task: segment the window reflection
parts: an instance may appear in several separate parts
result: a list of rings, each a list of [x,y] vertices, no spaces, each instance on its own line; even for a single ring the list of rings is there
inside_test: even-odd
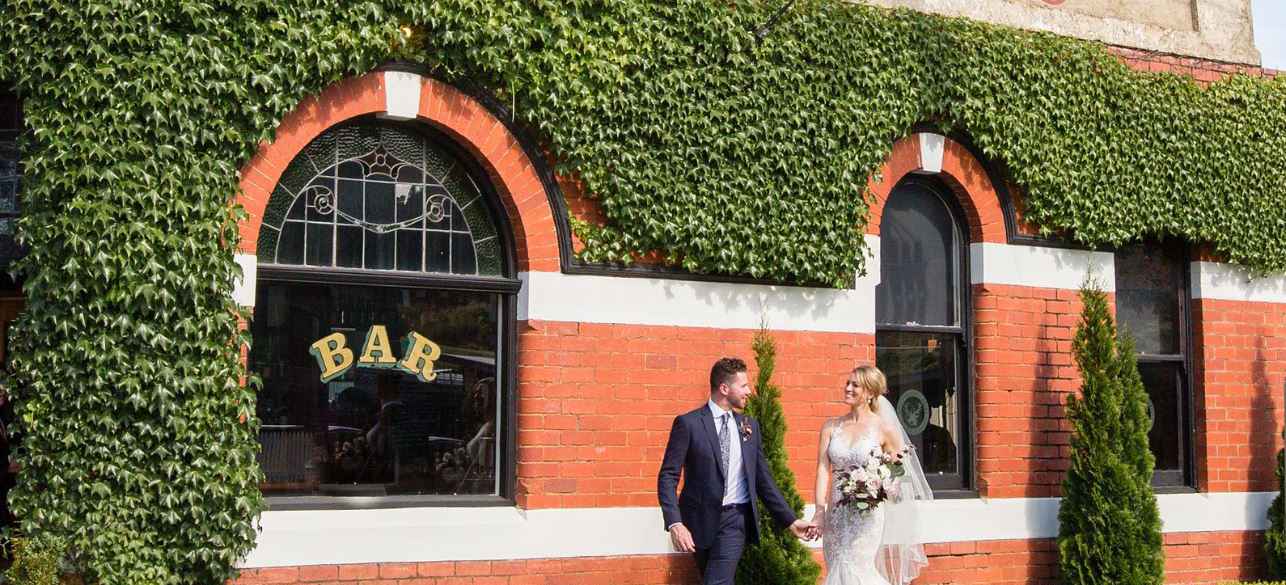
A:
[[[957,453],[962,432],[957,383],[957,366],[959,349],[956,338],[951,335],[898,332],[879,332],[877,336],[877,365],[886,375],[888,382],[888,397],[921,457],[926,474],[958,474]]]
[[[953,326],[959,324],[954,295],[958,270],[958,235],[950,211],[938,196],[918,182],[900,185],[887,202],[881,224],[881,244],[880,282],[877,286],[877,313],[880,323]]]
[[[259,284],[253,331],[255,342],[249,364],[262,379],[257,411],[262,421],[260,462],[265,474],[264,492],[292,495],[497,494],[499,387],[496,383],[498,336],[498,298],[496,294],[372,286],[330,285],[266,281]],[[410,348],[400,340],[415,332],[440,346],[440,355],[432,370],[436,377],[426,382],[397,367],[367,367],[357,363],[374,325],[384,325],[394,357],[402,359]],[[315,340],[341,332],[355,365],[326,382],[321,382],[319,358],[309,351]]]
[[[1137,352],[1148,354],[1180,354],[1179,342],[1180,296],[1183,291],[1182,265],[1173,252],[1160,246],[1139,244],[1121,249],[1116,256],[1116,287],[1118,320],[1135,340]]]

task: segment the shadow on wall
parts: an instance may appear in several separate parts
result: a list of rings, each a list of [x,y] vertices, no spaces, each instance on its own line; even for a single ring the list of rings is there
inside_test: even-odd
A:
[[[1277,423],[1281,419],[1272,393],[1283,389],[1271,382],[1267,367],[1265,340],[1261,335],[1257,340],[1256,354],[1252,367],[1252,383],[1254,395],[1249,413],[1250,417],[1250,432],[1249,441],[1250,459],[1246,471],[1250,491],[1271,491],[1277,489],[1273,473],[1276,452],[1278,448],[1276,437],[1281,433]]]

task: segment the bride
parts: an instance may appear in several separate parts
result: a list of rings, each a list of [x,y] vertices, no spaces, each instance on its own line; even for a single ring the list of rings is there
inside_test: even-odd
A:
[[[821,431],[815,495],[819,495],[813,522],[821,528],[827,575],[824,585],[906,585],[916,578],[927,563],[917,529],[916,500],[932,500],[932,495],[914,450],[889,401],[884,396],[888,388],[884,374],[875,366],[859,366],[852,371],[844,389],[844,401],[852,409],[847,415],[827,421]],[[900,478],[898,493],[869,512],[835,505],[840,495],[830,484],[835,470],[863,463],[871,452],[878,448],[891,455],[910,448],[903,461],[907,474]],[[830,494],[825,503],[821,501],[821,494]]]

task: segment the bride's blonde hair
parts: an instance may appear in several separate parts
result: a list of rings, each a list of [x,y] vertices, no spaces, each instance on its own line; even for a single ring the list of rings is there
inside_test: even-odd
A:
[[[869,405],[873,410],[877,408],[877,402],[879,398],[887,393],[887,381],[883,372],[876,367],[871,365],[856,366],[850,373],[855,378],[859,386],[865,390],[869,396]]]

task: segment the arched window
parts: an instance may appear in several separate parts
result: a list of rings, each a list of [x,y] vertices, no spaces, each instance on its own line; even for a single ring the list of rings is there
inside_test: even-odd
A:
[[[970,487],[969,377],[966,339],[968,308],[968,280],[964,271],[966,243],[954,203],[941,185],[923,178],[911,177],[899,184],[888,197],[880,224],[880,282],[876,290],[876,363],[888,377],[889,397],[917,450],[934,489],[965,489]]]
[[[1116,308],[1121,329],[1133,337],[1136,345],[1138,368],[1149,397],[1149,444],[1156,459],[1153,483],[1158,486],[1178,486],[1193,485],[1192,456],[1192,407],[1189,359],[1189,300],[1188,261],[1184,248],[1176,243],[1145,242],[1119,248],[1115,256]]]
[[[262,380],[257,409],[262,422],[260,462],[266,476],[263,488],[276,508],[347,501],[333,496],[384,496],[389,505],[460,497],[504,499],[511,491],[512,383],[514,294],[518,288],[504,214],[478,168],[446,139],[416,125],[367,118],[333,128],[309,143],[284,171],[266,207],[258,242],[258,268],[250,367]]]

